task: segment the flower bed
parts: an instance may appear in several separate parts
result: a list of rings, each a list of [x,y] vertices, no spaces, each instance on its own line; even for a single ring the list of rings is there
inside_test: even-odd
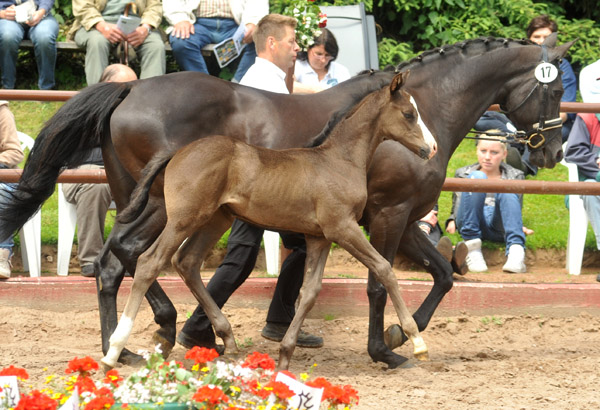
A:
[[[99,366],[91,357],[77,358],[70,361],[66,370],[67,376],[48,376],[43,389],[16,393],[14,384],[0,383],[0,408],[19,410],[53,410],[61,408],[92,410],[107,409],[159,409],[172,410],[195,409],[254,409],[277,410],[303,408],[349,409],[358,402],[358,392],[351,387],[333,385],[323,378],[310,379],[309,373],[302,373],[299,378],[287,371],[275,372],[275,362],[269,355],[255,352],[247,356],[244,360],[236,361],[219,358],[216,350],[196,347],[187,352],[185,357],[193,364],[188,370],[182,362],[164,360],[160,351],[146,355],[146,366],[124,379],[115,369],[108,371],[103,377],[96,377]],[[8,376],[8,380],[18,379],[20,385],[29,378],[26,370],[12,366],[0,370],[0,376]],[[317,401],[320,395],[320,407]]]

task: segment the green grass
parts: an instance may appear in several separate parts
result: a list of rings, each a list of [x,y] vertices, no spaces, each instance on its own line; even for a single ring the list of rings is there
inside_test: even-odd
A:
[[[528,249],[548,248],[566,249],[568,226],[568,211],[564,205],[564,195],[540,195],[526,194],[524,198],[523,216],[525,225],[536,232],[527,237],[527,245]],[[18,129],[35,138],[45,122],[58,110],[62,103],[31,102],[14,101],[9,104],[15,116]],[[47,244],[57,244],[57,192],[42,206],[42,243]],[[460,145],[451,159],[447,171],[447,176],[452,178],[456,169],[476,161],[475,147],[473,140],[464,140]],[[567,181],[567,171],[565,167],[558,165],[553,169],[541,169],[535,179],[553,181]],[[450,213],[452,192],[443,191],[439,200],[439,217],[442,227]],[[595,250],[595,241],[591,228],[588,228],[586,247]],[[109,211],[106,226],[106,235],[113,226],[114,213]],[[490,248],[500,248],[504,245],[487,242],[483,245]],[[460,240],[459,234],[449,235],[454,243]],[[217,246],[224,247],[226,243],[227,233]]]

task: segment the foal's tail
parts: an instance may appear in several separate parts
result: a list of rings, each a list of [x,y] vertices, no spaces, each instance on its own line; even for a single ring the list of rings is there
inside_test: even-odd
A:
[[[81,165],[94,147],[100,146],[103,138],[110,135],[109,123],[113,111],[128,94],[132,86],[132,83],[101,83],[86,88],[65,103],[50,120],[48,120],[40,132],[26,162],[22,176],[15,190],[11,191],[3,190],[0,194],[0,240],[4,241],[24,225],[27,221],[53,193],[59,173],[65,169]]]
[[[171,152],[164,153],[155,155],[142,170],[141,176],[136,187],[132,193],[128,205],[117,217],[118,222],[125,224],[131,222],[139,217],[145,208],[147,204],[151,187],[156,178],[160,173],[168,164],[175,154]]]

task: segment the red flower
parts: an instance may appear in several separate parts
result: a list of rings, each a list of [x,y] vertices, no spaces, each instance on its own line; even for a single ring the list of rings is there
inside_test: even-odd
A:
[[[214,349],[210,349],[203,347],[195,346],[187,352],[185,356],[186,359],[192,359],[196,364],[210,362],[219,356],[218,352]]]
[[[96,396],[85,406],[84,410],[97,410],[110,409],[115,402],[112,392],[108,388],[104,387],[99,389],[95,392]]]
[[[255,351],[247,357],[241,367],[246,367],[252,369],[262,368],[266,370],[275,370],[275,361],[267,354],[262,354]]]
[[[95,392],[96,390],[96,386],[94,382],[90,377],[83,376],[79,375],[74,385],[77,388],[80,395],[83,392]]]
[[[327,24],[327,15],[324,13],[319,13],[319,20],[318,27],[321,28],[325,28]]]
[[[93,370],[98,370],[99,367],[97,362],[87,355],[86,357],[79,359],[76,357],[68,363],[68,368],[66,369],[66,373],[75,373],[77,372],[83,375],[85,375]]]
[[[266,385],[264,387],[265,390],[270,391],[274,394],[279,398],[284,400],[293,397],[295,393],[284,383],[276,381],[271,381]]]
[[[306,385],[317,388],[323,388],[324,390],[322,398],[322,401],[329,400],[333,405],[342,404],[349,404],[358,403],[359,398],[358,396],[358,392],[349,385],[342,386],[334,385],[322,377],[319,377],[312,381],[307,382]]]
[[[108,371],[107,371],[104,380],[103,378],[103,383],[112,385],[117,388],[119,384],[123,379],[119,374],[117,370],[116,369],[112,369]]]
[[[205,385],[199,388],[195,394],[193,395],[192,400],[201,403],[206,403],[212,407],[212,405],[216,405],[222,403],[226,403],[230,400],[219,387],[210,387]]]
[[[26,380],[30,377],[29,376],[25,369],[21,368],[13,367],[15,366],[11,365],[1,370],[0,371],[0,376],[15,376],[20,379],[22,380]]]
[[[58,408],[58,403],[45,394],[37,390],[33,390],[29,395],[25,395],[21,396],[20,400],[15,410],[54,410]]]

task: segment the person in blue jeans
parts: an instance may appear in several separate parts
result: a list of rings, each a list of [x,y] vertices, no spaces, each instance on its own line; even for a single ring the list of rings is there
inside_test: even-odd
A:
[[[24,156],[18,136],[14,115],[13,115],[8,106],[8,101],[0,101],[0,169],[12,169],[17,168],[18,164],[23,160]],[[12,236],[0,243],[0,279],[8,279],[11,275],[11,260],[14,243]],[[10,192],[13,191],[16,184],[0,183],[0,208],[5,200],[10,197]]]
[[[50,12],[55,0],[35,0],[34,4],[36,9],[25,22],[21,22],[16,8],[18,4],[26,2],[18,0],[0,0],[0,70],[2,74],[2,87],[6,89],[14,89],[16,80],[16,67],[20,42],[24,39],[30,39],[33,43],[35,57],[39,74],[38,87],[43,90],[55,88],[56,45],[56,40],[60,26]]]
[[[528,229],[523,227],[522,214],[522,195],[513,193],[493,193],[465,192],[463,193],[454,193],[451,215],[446,223],[446,231],[450,233],[459,232],[468,248],[467,261],[469,271],[480,272],[488,270],[485,260],[481,251],[481,240],[487,240],[506,243],[507,259],[502,271],[513,273],[526,273],[525,258],[525,233]],[[503,162],[507,154],[507,148],[505,143],[498,140],[479,140],[477,144],[477,152],[478,162],[458,169],[454,175],[459,178],[484,179],[524,179],[523,172]],[[482,137],[493,138],[484,134]],[[490,130],[491,134],[498,130]]]
[[[255,64],[256,52],[252,36],[259,20],[269,12],[268,0],[243,0],[239,1],[227,0],[170,0],[163,2],[163,15],[171,26],[167,30],[174,57],[180,68],[185,71],[196,71],[208,74],[207,66],[201,51],[206,44],[217,43],[232,37],[240,25],[244,27],[244,35],[242,43],[246,45],[243,50],[233,80],[238,83],[251,65]]]

